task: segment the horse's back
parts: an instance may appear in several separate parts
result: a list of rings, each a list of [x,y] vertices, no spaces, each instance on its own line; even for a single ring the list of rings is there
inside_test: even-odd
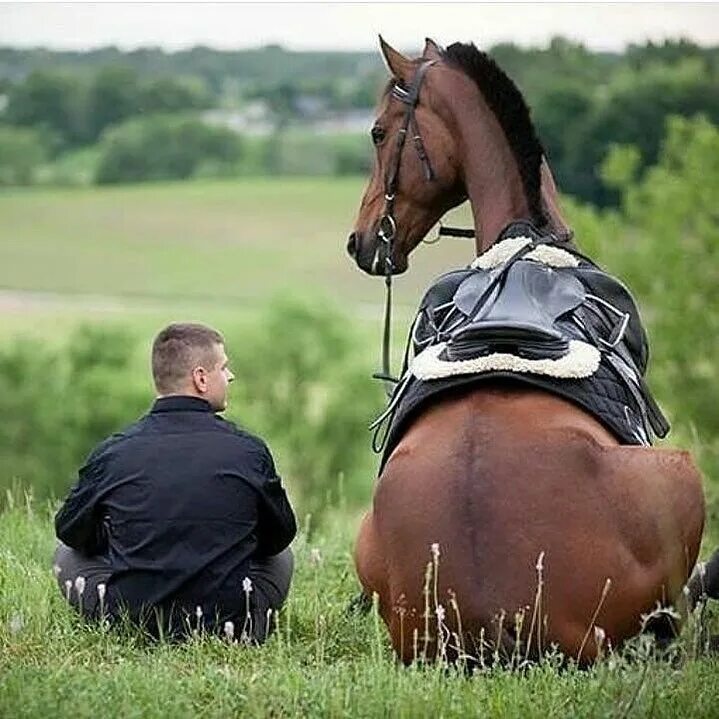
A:
[[[395,621],[399,606],[418,617],[425,609],[422,591],[431,544],[439,545],[438,602],[447,608],[454,596],[465,628],[473,624],[489,629],[502,610],[509,617],[535,606],[540,575],[543,582],[541,602],[547,617],[545,641],[556,641],[569,654],[577,651],[597,611],[597,622],[615,643],[637,632],[640,614],[677,597],[696,559],[703,521],[703,502],[700,477],[687,453],[619,446],[613,436],[591,417],[562,399],[537,391],[510,386],[479,390],[435,404],[413,423],[386,464],[358,546],[358,569],[366,587],[379,592],[384,617]],[[365,556],[373,552],[381,552],[381,561]]]

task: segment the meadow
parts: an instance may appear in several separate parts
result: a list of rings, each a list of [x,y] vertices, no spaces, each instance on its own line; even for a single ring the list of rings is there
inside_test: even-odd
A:
[[[118,384],[134,382],[131,401],[123,399],[103,421],[124,424],[152,397],[146,374],[148,345],[157,329],[173,319],[212,322],[232,338],[229,348],[245,371],[238,383],[258,381],[253,395],[237,386],[235,399],[257,428],[279,444],[279,466],[299,502],[302,530],[294,545],[297,562],[296,582],[276,633],[264,647],[251,649],[203,636],[181,646],[148,643],[134,632],[84,626],[63,603],[49,567],[53,545],[52,512],[71,477],[53,478],[52,490],[25,497],[24,464],[5,463],[0,519],[0,716],[146,717],[293,716],[719,717],[719,667],[689,630],[668,660],[658,658],[640,641],[621,654],[610,655],[590,671],[559,670],[553,658],[523,671],[486,670],[470,677],[445,667],[397,667],[378,617],[350,614],[346,608],[358,589],[350,556],[358,519],[371,491],[375,463],[363,428],[382,401],[369,375],[378,362],[383,294],[382,280],[363,276],[346,257],[344,247],[365,182],[358,178],[292,178],[174,183],[105,188],[12,190],[0,193],[0,362],[24,343],[11,364],[0,364],[2,408],[6,418],[0,437],[7,458],[48,455],[44,465],[26,470],[40,473],[57,466],[71,428],[82,427],[84,442],[108,429],[102,423],[88,426],[86,414],[103,413],[118,397]],[[697,302],[709,302],[715,293],[708,250],[685,233],[680,242],[657,244],[676,228],[667,212],[678,205],[661,196],[654,205],[668,208],[650,234],[636,217],[607,215],[567,202],[580,245],[635,287],[653,339],[652,385],[675,425],[670,442],[693,449],[705,470],[709,506],[705,555],[718,538],[716,392],[698,384],[700,377],[716,378],[711,352],[716,305],[687,316]],[[396,281],[395,358],[419,296],[433,277],[473,258],[471,243],[450,240],[416,250],[409,274]],[[284,408],[288,397],[272,394],[269,376],[280,371],[278,358],[268,354],[278,339],[297,350],[313,383],[306,405]],[[335,402],[358,413],[346,427],[330,410],[315,423],[319,381],[344,385]],[[93,332],[84,349],[100,359],[73,356],[78,376],[68,371],[64,348],[88,325]],[[321,485],[308,489],[297,479],[310,471],[297,458],[314,443],[328,450],[313,460]],[[329,444],[351,437],[359,475],[350,478]],[[306,434],[284,435],[308,407]],[[28,414],[16,433],[4,434],[8,416]],[[283,332],[277,317],[291,317],[297,332]],[[35,433],[41,429],[58,444],[43,448]],[[296,300],[325,317],[313,326],[310,310],[293,308]],[[716,613],[710,612],[709,625],[719,631]],[[468,222],[466,208],[453,221]],[[332,486],[331,501],[320,502]]]
[[[346,237],[351,232],[365,180],[357,178],[255,178],[244,180],[154,184],[106,188],[27,190],[7,190],[0,195],[0,301],[10,316],[2,331],[23,328],[13,309],[19,304],[43,317],[69,315],[122,315],[129,320],[170,305],[170,315],[177,316],[179,310],[201,314],[207,311],[229,318],[258,308],[276,293],[313,295],[368,320],[380,321],[383,281],[362,275],[345,254]],[[410,274],[397,280],[397,304],[409,312],[430,280],[444,270],[472,260],[473,243],[450,240],[418,253]],[[459,222],[470,222],[466,209],[457,213]]]
[[[94,627],[81,623],[61,598],[47,561],[53,546],[49,506],[29,503],[19,493],[0,519],[0,717],[95,717],[99,715],[128,718],[181,717],[422,717],[625,717],[634,716],[703,718],[719,716],[719,660],[706,657],[690,631],[667,658],[654,655],[649,644],[637,642],[620,655],[608,655],[591,670],[558,669],[557,657],[550,657],[535,667],[512,671],[488,669],[471,675],[441,666],[398,667],[388,647],[383,624],[374,612],[364,616],[348,612],[349,601],[358,591],[350,560],[355,519],[341,506],[334,507],[320,530],[308,533],[307,523],[294,543],[296,575],[288,603],[280,616],[277,631],[262,648],[249,648],[217,638],[198,636],[183,646],[148,642],[132,631]]]

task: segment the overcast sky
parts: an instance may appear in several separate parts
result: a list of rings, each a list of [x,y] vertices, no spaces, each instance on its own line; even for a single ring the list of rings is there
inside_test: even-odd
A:
[[[0,3],[0,44],[20,47],[43,46],[59,49],[84,49],[113,44],[126,49],[142,46],[159,46],[171,50],[201,44],[223,49],[247,48],[276,43],[290,49],[375,49],[377,34],[381,32],[392,45],[405,50],[419,48],[426,34],[446,45],[456,40],[473,41],[484,47],[503,41],[542,46],[555,34],[578,40],[595,49],[620,49],[630,42],[686,37],[700,44],[719,44],[719,3],[351,3],[189,3],[157,2],[147,3]]]

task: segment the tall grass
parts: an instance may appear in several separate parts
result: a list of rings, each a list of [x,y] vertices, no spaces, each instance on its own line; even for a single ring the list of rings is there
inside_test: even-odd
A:
[[[331,510],[321,531],[309,537],[304,528],[295,542],[296,572],[288,603],[280,614],[277,631],[262,648],[250,648],[211,637],[198,637],[182,645],[149,642],[128,629],[110,629],[83,623],[62,599],[49,566],[53,540],[50,505],[28,501],[19,493],[0,519],[0,717],[225,717],[229,716],[416,717],[605,717],[648,716],[672,718],[716,716],[716,698],[719,694],[719,664],[686,642],[675,651],[673,663],[659,658],[641,641],[622,654],[609,654],[592,670],[560,669],[555,656],[522,671],[487,669],[470,675],[443,665],[398,667],[389,648],[382,622],[373,612],[365,616],[347,611],[357,588],[349,557],[357,518],[349,520],[346,511]]]

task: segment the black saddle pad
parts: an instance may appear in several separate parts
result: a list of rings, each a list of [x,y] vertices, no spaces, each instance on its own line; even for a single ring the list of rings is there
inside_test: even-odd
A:
[[[381,469],[415,418],[435,401],[446,396],[503,381],[510,381],[547,391],[568,400],[591,414],[605,426],[622,444],[642,446],[648,443],[647,438],[636,432],[638,418],[631,408],[632,399],[628,394],[621,380],[605,365],[601,364],[598,370],[591,378],[579,379],[555,379],[550,377],[502,372],[491,372],[475,375],[463,375],[439,380],[423,381],[415,379],[411,381],[392,419],[387,432],[386,443],[382,454]]]

